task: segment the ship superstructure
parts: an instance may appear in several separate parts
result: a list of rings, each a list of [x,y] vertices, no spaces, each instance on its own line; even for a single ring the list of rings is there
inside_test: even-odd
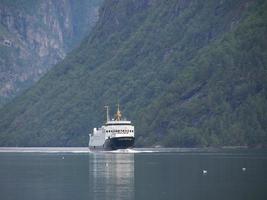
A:
[[[118,105],[117,111],[114,119],[110,120],[109,115],[109,108],[110,107],[106,106],[107,118],[106,124],[99,128],[94,128],[92,134],[89,134],[89,147],[91,150],[95,150],[100,149],[109,150],[124,149],[133,147],[135,138],[134,135],[134,127],[131,122],[127,120],[122,118],[122,114]]]

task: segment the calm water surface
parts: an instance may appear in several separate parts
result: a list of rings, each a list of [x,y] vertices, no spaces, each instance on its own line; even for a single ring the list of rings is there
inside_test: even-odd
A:
[[[156,151],[152,149],[141,149],[124,152],[118,151],[106,153],[91,153],[72,150],[69,152],[47,151],[43,149],[42,151],[32,151],[20,153],[16,152],[0,152],[0,199],[3,200],[44,200],[62,199],[67,200],[88,200],[93,199],[98,200],[107,199],[111,200],[130,199],[144,200],[151,199],[159,199],[166,200],[170,199],[185,200],[195,199],[202,200],[217,199],[226,200],[267,199],[267,150],[212,150],[190,149],[165,149]]]

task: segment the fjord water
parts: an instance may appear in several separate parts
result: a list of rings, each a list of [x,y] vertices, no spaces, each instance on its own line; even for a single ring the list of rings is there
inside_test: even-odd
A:
[[[267,151],[259,150],[210,150],[192,149],[150,150],[141,150],[106,152],[92,153],[76,151],[70,152],[48,152],[50,151],[17,153],[15,152],[0,152],[0,199],[7,200],[12,199],[29,200],[57,199],[72,200],[95,199],[99,200],[106,199],[135,199],[139,200],[152,199],[161,199],[165,200],[170,199],[197,199],[201,200],[216,199],[238,200],[253,199],[267,199]]]

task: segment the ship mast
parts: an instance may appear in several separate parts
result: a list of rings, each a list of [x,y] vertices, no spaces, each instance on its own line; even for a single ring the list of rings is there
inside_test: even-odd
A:
[[[109,114],[109,106],[105,106],[106,110],[106,116],[107,122],[110,121]]]

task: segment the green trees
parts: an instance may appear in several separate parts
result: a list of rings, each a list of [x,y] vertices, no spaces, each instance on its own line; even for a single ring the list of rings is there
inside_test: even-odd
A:
[[[130,1],[107,1],[101,11],[99,21],[91,35],[84,40],[80,47],[68,55],[66,59],[51,71],[35,86],[0,111],[0,145],[14,145],[17,137],[16,144],[29,146],[37,144],[54,146],[59,145],[75,146],[87,145],[87,134],[94,127],[101,125],[104,120],[104,104],[115,105],[119,100],[125,115],[134,122],[136,130],[136,146],[152,146],[156,145],[189,147],[239,145],[263,146],[267,143],[266,139],[267,131],[266,123],[267,113],[266,89],[267,43],[265,36],[267,31],[266,16],[267,5],[265,1],[252,2],[248,1],[226,1],[221,3],[207,0],[203,3],[198,1],[183,2],[171,1],[164,3],[157,1],[151,4],[141,1],[134,2]]]

